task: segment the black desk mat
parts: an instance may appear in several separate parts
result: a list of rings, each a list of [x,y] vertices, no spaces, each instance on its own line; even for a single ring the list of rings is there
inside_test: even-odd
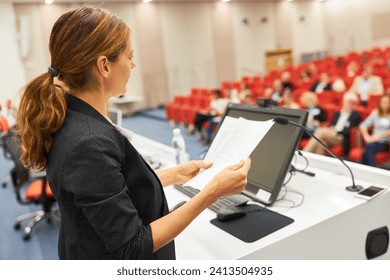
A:
[[[256,241],[294,222],[294,220],[290,218],[280,214],[267,209],[263,209],[260,211],[247,212],[245,216],[233,220],[227,221],[221,221],[217,219],[214,219],[210,221],[212,224],[243,241],[249,243]]]

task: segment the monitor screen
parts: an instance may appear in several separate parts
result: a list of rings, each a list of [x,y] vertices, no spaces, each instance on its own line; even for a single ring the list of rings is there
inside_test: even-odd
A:
[[[276,200],[284,181],[286,175],[289,170],[291,161],[302,135],[302,131],[297,127],[290,125],[283,125],[275,123],[252,153],[250,157],[252,161],[252,166],[248,174],[248,183],[244,194],[253,195],[262,202],[266,204],[271,204]],[[291,109],[279,107],[269,107],[261,108],[255,105],[234,104],[230,103],[228,106],[222,119],[221,125],[225,116],[236,117],[242,117],[249,120],[264,121],[280,116],[302,125],[306,125],[307,115],[307,111],[298,109]]]

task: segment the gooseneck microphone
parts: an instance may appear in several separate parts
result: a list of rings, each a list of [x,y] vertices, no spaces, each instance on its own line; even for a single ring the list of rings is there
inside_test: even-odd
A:
[[[327,145],[326,145],[311,132],[306,127],[299,124],[291,121],[286,118],[282,117],[276,117],[272,120],[275,122],[282,125],[286,125],[290,124],[295,126],[303,130],[316,140],[319,144],[320,143],[323,148],[335,158],[339,160],[349,171],[351,175],[352,181],[352,186],[348,186],[347,185],[346,190],[354,192],[357,192],[363,189],[363,187],[355,184],[354,176],[351,169],[349,167],[345,162],[331,151]]]

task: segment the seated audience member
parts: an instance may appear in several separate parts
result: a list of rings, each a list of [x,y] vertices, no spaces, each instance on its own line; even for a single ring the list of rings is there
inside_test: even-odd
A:
[[[360,94],[361,105],[366,106],[370,94],[373,93],[378,93],[383,94],[384,90],[381,78],[372,74],[372,68],[368,66],[364,68],[362,75],[358,76],[354,79],[353,83],[349,91],[355,92]]]
[[[349,62],[347,66],[346,67],[347,77],[352,78],[354,78],[359,70],[359,66],[357,62],[353,60],[354,61]]]
[[[280,102],[284,89],[282,82],[278,79],[277,79],[273,81],[273,85],[272,89],[267,91],[267,88],[266,90],[265,97],[268,98],[269,98],[277,102]]]
[[[0,103],[0,134],[4,133],[8,131],[10,127],[9,123],[5,115],[4,110],[2,110],[2,107]]]
[[[341,110],[335,113],[328,127],[319,127],[315,132],[315,136],[327,145],[330,146],[339,145],[343,145],[343,155],[344,157],[348,156],[350,149],[350,131],[353,127],[357,127],[361,120],[361,115],[353,109],[358,104],[358,99],[355,93],[346,93],[343,97],[343,104]],[[304,151],[320,154],[324,154],[324,150],[318,141],[313,138],[312,137],[304,148]]]
[[[360,125],[360,130],[364,139],[365,143],[365,147],[360,162],[364,164],[372,166],[376,166],[375,155],[380,152],[389,151],[390,133],[390,95],[383,95],[378,101],[378,106]],[[373,130],[371,135],[369,134],[368,129],[373,126]]]
[[[273,91],[273,87],[266,87],[263,92],[262,97],[266,99],[272,99]]]
[[[195,117],[194,125],[190,125],[190,126],[187,133],[192,134],[195,132],[195,128],[198,132],[198,137],[201,142],[204,138],[202,131],[202,127],[204,123],[217,116],[219,116],[223,114],[226,108],[226,107],[230,100],[229,99],[222,96],[222,92],[218,89],[217,89],[215,90],[214,91],[214,99],[211,101],[209,109],[197,113]]]
[[[369,58],[368,54],[364,52],[364,53],[361,54],[360,59],[360,63],[361,65],[365,65],[369,62]]]
[[[316,65],[312,62],[310,64],[309,62],[308,69],[309,72],[311,77],[316,77],[318,74],[318,69]]]
[[[281,106],[283,107],[295,109],[299,109],[300,108],[299,104],[295,102],[293,98],[293,94],[291,90],[285,90],[282,97],[282,102]]]
[[[214,129],[215,131],[216,126],[218,126],[221,120],[221,116],[219,115],[217,116],[212,118],[208,121],[209,123],[206,134],[206,138],[204,142],[205,145],[209,145],[211,142],[213,135]],[[250,91],[246,85],[243,90],[241,92],[239,101],[235,100],[233,101],[231,97],[230,100],[231,103],[252,104],[256,104],[253,99],[253,95],[251,91],[251,89]]]
[[[329,77],[327,73],[326,72],[322,72],[320,75],[319,80],[316,81],[313,85],[311,89],[311,91],[317,93],[321,93],[324,91],[329,91],[333,88],[332,87],[329,81]]]
[[[309,70],[305,70],[301,72],[300,75],[300,81],[303,82],[310,82],[311,80],[311,72]]]
[[[382,58],[378,53],[375,53],[373,57],[371,63],[373,64],[371,65],[377,66],[381,66],[385,65],[385,61]]]
[[[242,96],[241,103],[244,104],[256,104],[253,99],[253,95],[251,91],[249,90],[250,91],[246,91],[244,95],[240,95]]]
[[[308,129],[313,133],[320,124],[326,121],[326,115],[323,109],[321,108],[317,105],[318,101],[318,99],[315,93],[311,92],[305,92],[301,95],[300,100],[300,102],[303,108],[307,109],[308,113],[308,118],[306,126],[307,130]],[[303,138],[309,138],[310,136],[306,133],[304,133]]]
[[[337,93],[346,91],[346,86],[344,80],[340,77],[336,77],[333,82],[331,88],[334,92],[338,92]]]
[[[294,88],[294,87],[291,81],[291,74],[289,72],[285,71],[281,74],[281,81],[283,90],[287,89],[287,88],[291,90],[295,89]]]
[[[16,123],[17,110],[13,105],[11,100],[9,99],[7,99],[5,105],[6,108],[5,109],[4,116],[7,120],[10,127],[14,126]]]
[[[239,95],[239,99],[242,103],[242,101],[248,94],[251,95],[252,95],[252,91],[249,88],[248,84],[244,83],[242,83],[241,86],[241,91]]]
[[[222,95],[226,97],[224,98],[230,99],[228,100],[232,103],[240,103],[240,100],[238,90],[234,89],[230,90],[226,90],[224,95]]]

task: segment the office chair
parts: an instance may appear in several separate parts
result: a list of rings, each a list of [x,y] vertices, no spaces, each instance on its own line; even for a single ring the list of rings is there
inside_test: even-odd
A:
[[[10,175],[17,201],[22,205],[37,204],[42,205],[42,210],[22,215],[15,219],[14,230],[20,230],[22,221],[31,220],[24,229],[23,240],[27,241],[30,239],[32,230],[35,225],[44,220],[51,224],[53,219],[60,221],[59,209],[52,206],[56,203],[45,176],[44,172],[39,173],[32,173],[21,164],[19,160],[22,153],[22,146],[20,140],[17,136],[16,128],[11,128],[8,133],[4,134],[1,136],[4,148],[5,151],[14,162],[14,166],[10,171]]]

